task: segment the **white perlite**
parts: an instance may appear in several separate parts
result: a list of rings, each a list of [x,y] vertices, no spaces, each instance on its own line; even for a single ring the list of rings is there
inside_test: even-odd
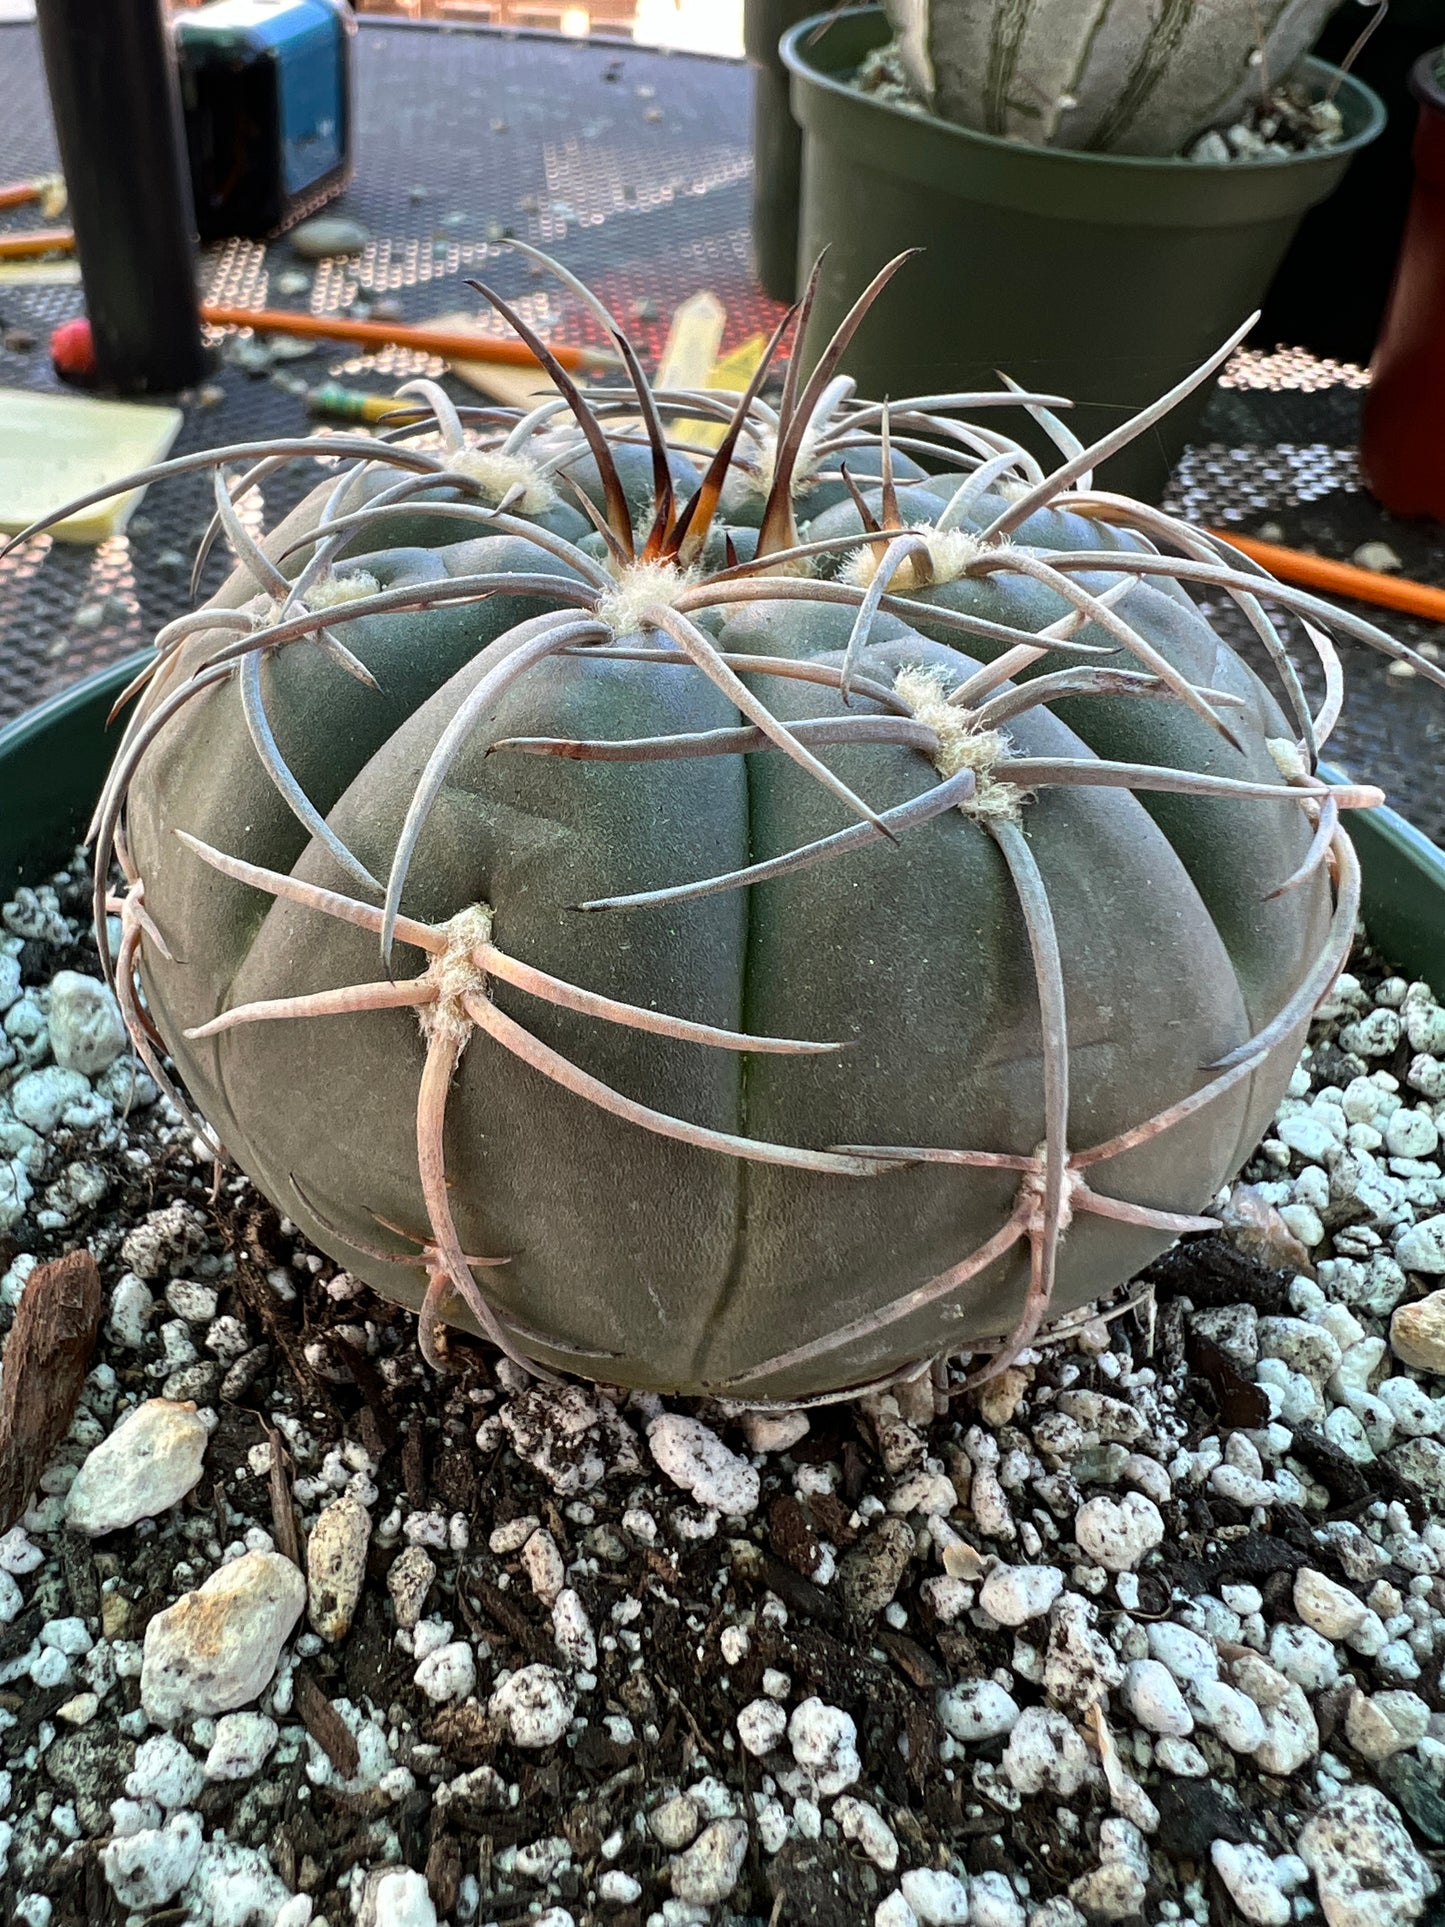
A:
[[[666,1411],[649,1424],[646,1438],[653,1457],[666,1476],[689,1493],[700,1504],[727,1514],[745,1514],[754,1510],[759,1502],[760,1480],[758,1472],[725,1446],[713,1431],[697,1419]]]
[[[960,1879],[951,1873],[936,1869],[915,1869],[904,1873],[900,1883],[902,1895],[923,1927],[960,1927],[969,1920],[968,1890]]]
[[[1193,1731],[1194,1721],[1179,1687],[1166,1667],[1157,1660],[1147,1659],[1130,1663],[1123,1678],[1124,1701],[1139,1724],[1152,1733],[1183,1738]]]
[[[1003,1626],[1016,1627],[1047,1614],[1063,1590],[1065,1576],[1057,1567],[1037,1565],[999,1565],[984,1580],[979,1596],[979,1605]]]
[[[796,1762],[810,1774],[821,1796],[832,1797],[857,1781],[861,1773],[856,1724],[848,1713],[813,1696],[800,1703],[788,1721],[788,1737]]]
[[[1113,1572],[1132,1571],[1164,1538],[1164,1522],[1157,1506],[1142,1494],[1130,1492],[1121,1501],[1097,1496],[1080,1507],[1075,1522],[1075,1536],[1086,1557]]]
[[[745,1749],[754,1756],[761,1757],[772,1751],[780,1744],[788,1722],[786,1710],[773,1699],[761,1698],[750,1702],[739,1711],[736,1720],[738,1735]]]
[[[1305,1825],[1298,1842],[1298,1854],[1314,1874],[1327,1927],[1402,1927],[1420,1915],[1439,1882],[1416,1849],[1396,1808],[1378,1789],[1356,1785],[1343,1788]]]
[[[149,1737],[137,1750],[132,1769],[125,1781],[126,1794],[137,1800],[152,1800],[164,1810],[171,1811],[191,1806],[204,1786],[203,1769],[182,1742],[168,1733]]]
[[[212,1574],[199,1589],[189,1592],[151,1619],[145,1633],[140,1695],[146,1715],[158,1725],[171,1725],[184,1718],[224,1713],[255,1699],[272,1679],[282,1647],[303,1611],[307,1591],[301,1573],[291,1561],[274,1552],[249,1552]]]
[[[1291,1903],[1281,1884],[1275,1863],[1261,1847],[1248,1843],[1237,1845],[1217,1839],[1211,1847],[1212,1862],[1235,1904],[1246,1919],[1263,1927],[1286,1927],[1292,1916]]]
[[[134,1408],[86,1458],[71,1485],[66,1500],[66,1519],[74,1529],[95,1538],[157,1515],[179,1502],[200,1479],[208,1432],[193,1403],[151,1399]]]
[[[543,1664],[531,1664],[506,1677],[491,1695],[488,1708],[493,1717],[505,1722],[513,1744],[527,1748],[541,1748],[555,1743],[565,1735],[575,1704],[567,1680],[559,1671]]]
[[[202,1833],[200,1817],[190,1812],[173,1815],[164,1828],[144,1829],[109,1841],[101,1855],[103,1871],[120,1904],[130,1912],[145,1913],[164,1906],[191,1880],[200,1856]]]
[[[376,1883],[372,1904],[374,1927],[436,1927],[438,1917],[424,1877],[411,1868],[384,1873]]]
[[[216,1722],[215,1734],[204,1764],[205,1777],[210,1780],[235,1780],[249,1778],[259,1772],[277,1741],[280,1729],[269,1716],[253,1711],[227,1713]]]
[[[599,1660],[595,1634],[580,1596],[573,1588],[565,1588],[553,1602],[552,1617],[554,1642],[560,1655],[575,1672],[593,1673]]]
[[[436,1704],[464,1700],[472,1693],[476,1682],[475,1660],[471,1646],[465,1641],[455,1641],[443,1645],[427,1654],[415,1669],[414,1682],[427,1699]]]
[[[895,1835],[877,1808],[870,1803],[850,1795],[845,1795],[836,1800],[832,1813],[845,1838],[855,1842],[873,1863],[886,1873],[895,1871],[899,1858],[899,1845]]]
[[[1095,1772],[1092,1756],[1084,1740],[1064,1715],[1053,1709],[1029,1707],[1020,1714],[1010,1734],[1002,1761],[1005,1777],[1016,1790],[1028,1796],[1047,1791],[1069,1800]]]
[[[991,1679],[958,1683],[938,1692],[936,1706],[941,1723],[953,1738],[966,1744],[984,1741],[1010,1732],[1020,1717],[1018,1704],[1007,1691]]]
[[[710,1906],[727,1898],[736,1888],[748,1846],[749,1832],[745,1822],[737,1818],[721,1818],[710,1823],[687,1850],[673,1859],[670,1867],[673,1895],[680,1900]]]

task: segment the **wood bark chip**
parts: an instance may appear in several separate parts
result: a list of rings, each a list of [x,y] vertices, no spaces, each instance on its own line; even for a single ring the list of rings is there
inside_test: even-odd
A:
[[[415,1510],[425,1510],[427,1503],[427,1487],[422,1438],[419,1427],[414,1424],[407,1431],[403,1440],[402,1455],[403,1478],[409,1505]]]
[[[265,1428],[271,1450],[269,1489],[273,1523],[273,1536],[278,1550],[300,1568],[302,1561],[294,1510],[287,1473],[287,1458],[280,1433],[268,1424]]]
[[[25,1285],[4,1351],[4,1371],[0,1386],[0,1532],[7,1531],[23,1515],[41,1475],[72,1421],[98,1336],[102,1305],[101,1283],[94,1257],[83,1248],[36,1267]]]
[[[1219,1418],[1226,1427],[1233,1429],[1256,1429],[1269,1423],[1269,1405],[1263,1389],[1247,1380],[1231,1357],[1204,1332],[1189,1328],[1185,1338],[1185,1356],[1189,1368],[1207,1381],[1217,1403]]]
[[[299,1670],[295,1675],[295,1704],[306,1730],[327,1755],[338,1774],[349,1781],[356,1774],[360,1765],[358,1744],[355,1737],[325,1693],[310,1674]]]

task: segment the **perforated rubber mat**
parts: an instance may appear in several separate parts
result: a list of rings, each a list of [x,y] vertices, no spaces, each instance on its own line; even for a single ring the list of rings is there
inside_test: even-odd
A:
[[[416,320],[472,305],[467,276],[486,278],[558,339],[590,340],[593,326],[568,295],[551,291],[502,242],[507,231],[546,247],[591,282],[655,357],[673,306],[702,286],[727,304],[729,343],[772,324],[779,311],[753,286],[748,262],[749,104],[744,65],[605,42],[366,21],[358,34],[356,183],[333,209],[361,220],[374,238],[358,258],[318,266],[307,294],[288,295],[277,283],[299,266],[287,243],[232,242],[204,256],[201,280],[206,297],[241,305],[304,305],[321,314],[385,296]],[[1365,541],[1387,541],[1412,576],[1445,585],[1445,541],[1438,526],[1395,524],[1361,489],[1355,457],[1361,372],[1287,351],[1237,355],[1175,477],[1169,504],[1205,521],[1347,558]],[[209,514],[208,484],[189,479],[150,491],[127,534],[89,550],[38,541],[0,565],[0,721],[144,641],[186,606],[190,551]],[[1331,748],[1336,762],[1385,784],[1392,802],[1435,839],[1445,841],[1445,693],[1396,676],[1364,647],[1346,646],[1350,699]],[[334,378],[381,390],[440,365],[398,351],[363,357],[325,346],[270,376],[219,365],[208,405],[190,401],[176,452],[305,431],[299,388]],[[24,178],[57,166],[34,27],[0,25],[0,182]],[[44,346],[51,328],[81,309],[79,287],[0,287],[0,332],[35,338],[26,352],[0,347],[0,385],[54,386]],[[263,511],[272,523],[321,475],[306,462],[266,486]],[[1445,631],[1385,615],[1383,625],[1414,645],[1445,643]],[[1252,648],[1248,631],[1224,605],[1215,614],[1233,641]],[[0,218],[11,229],[34,219],[23,210]]]

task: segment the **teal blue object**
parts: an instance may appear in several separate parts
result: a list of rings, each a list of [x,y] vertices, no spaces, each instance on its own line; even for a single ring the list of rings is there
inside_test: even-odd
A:
[[[343,0],[216,0],[178,18],[175,33],[196,216],[201,238],[260,237],[287,227],[340,192],[349,176],[351,140],[350,59],[354,22]]]

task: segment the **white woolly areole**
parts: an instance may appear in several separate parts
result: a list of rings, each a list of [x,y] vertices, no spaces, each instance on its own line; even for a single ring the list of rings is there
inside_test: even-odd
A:
[[[960,579],[984,551],[985,546],[975,533],[959,529],[938,530],[926,521],[911,525],[908,531],[921,537],[927,549],[931,573],[920,574],[912,557],[907,558],[892,576],[889,586],[893,592],[906,593],[933,583],[945,583]],[[877,574],[886,550],[884,541],[864,543],[849,555],[842,570],[842,580],[859,587],[869,587]]]
[[[449,470],[476,483],[487,503],[494,507],[519,486],[523,491],[512,506],[523,514],[542,514],[557,505],[558,494],[550,479],[541,474],[534,463],[522,455],[469,447],[456,453],[449,462]]]
[[[637,633],[645,627],[648,612],[658,606],[673,607],[680,594],[698,580],[696,571],[679,569],[669,561],[627,564],[611,589],[599,598],[594,614],[617,637]]]
[[[1310,775],[1309,766],[1301,749],[1294,741],[1281,738],[1266,739],[1266,747],[1282,777],[1287,781],[1299,781],[1308,779]]]
[[[934,730],[940,741],[934,764],[945,781],[966,768],[974,771],[977,783],[974,798],[958,806],[964,813],[977,818],[1016,821],[1026,793],[1016,785],[992,777],[995,765],[1012,747],[1005,731],[979,729],[971,711],[948,702],[945,678],[941,670],[916,666],[902,669],[895,678],[895,691],[909,706],[917,720]]]
[[[737,462],[749,470],[750,490],[761,500],[766,500],[773,488],[778,452],[778,436],[772,428],[757,427],[744,432]],[[819,467],[819,444],[823,432],[831,425],[830,421],[805,430],[792,471],[792,493],[795,498],[803,493]]]
[[[424,982],[438,993],[434,1002],[420,1006],[417,1013],[424,1036],[429,1040],[441,1033],[454,1039],[468,1037],[473,1027],[462,1000],[469,993],[485,994],[485,973],[475,956],[478,949],[492,941],[493,915],[489,905],[477,903],[456,914],[443,927],[447,948],[434,956],[425,973]]]
[[[311,610],[325,609],[378,594],[381,587],[376,577],[367,570],[359,569],[342,574],[328,574],[316,582],[307,590],[305,600]]]

